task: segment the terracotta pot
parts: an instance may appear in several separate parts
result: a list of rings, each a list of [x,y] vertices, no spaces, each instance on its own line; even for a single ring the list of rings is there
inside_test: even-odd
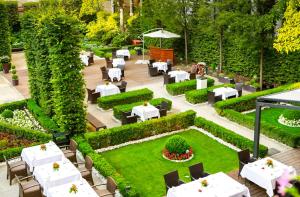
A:
[[[13,86],[17,86],[19,84],[19,80],[18,79],[16,80],[12,80],[12,84]]]
[[[5,74],[9,73],[10,68],[10,64],[8,63],[3,63],[3,71]]]

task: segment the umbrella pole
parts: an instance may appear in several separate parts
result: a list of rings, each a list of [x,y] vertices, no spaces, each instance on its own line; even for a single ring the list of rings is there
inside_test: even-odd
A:
[[[144,58],[144,33],[143,36],[143,63],[145,59]]]

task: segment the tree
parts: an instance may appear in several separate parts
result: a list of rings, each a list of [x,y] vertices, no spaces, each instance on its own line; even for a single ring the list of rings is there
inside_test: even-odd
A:
[[[96,20],[97,14],[97,13],[103,9],[102,5],[105,0],[82,0],[82,2],[80,10],[80,15],[79,13],[80,18],[84,20],[87,24],[88,23],[92,21]]]
[[[295,51],[300,50],[300,2],[298,1],[291,0],[289,3],[285,13],[284,16],[285,19],[283,27],[281,27],[278,31],[278,36],[275,41],[274,46],[275,49],[281,52],[286,52],[286,53]]]
[[[0,56],[11,56],[11,52],[10,37],[10,30],[8,18],[8,11],[6,7],[5,2],[0,0]]]

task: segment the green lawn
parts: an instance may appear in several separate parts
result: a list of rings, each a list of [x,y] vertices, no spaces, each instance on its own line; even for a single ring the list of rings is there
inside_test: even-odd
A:
[[[282,114],[283,110],[283,109],[272,108],[269,108],[262,110],[261,119],[266,122],[279,128],[285,129],[285,130],[290,132],[291,133],[299,133],[299,128],[295,127],[290,127],[280,124],[278,121],[279,116]],[[247,115],[255,117],[255,112],[252,112],[248,114]]]
[[[174,170],[179,170],[180,178],[185,181],[190,181],[188,169],[188,166],[199,162],[203,162],[205,170],[210,173],[213,173],[221,171],[226,172],[230,172],[238,167],[237,153],[233,150],[219,143],[196,130],[189,130],[178,134],[185,138],[192,147],[195,155],[191,161],[183,163],[175,163],[164,159],[161,154],[166,141],[170,136],[151,141],[146,142],[139,144],[131,145],[118,149],[102,153],[107,160],[127,179],[134,185],[143,197],[160,197],[165,195],[165,187],[163,177],[164,174]]]

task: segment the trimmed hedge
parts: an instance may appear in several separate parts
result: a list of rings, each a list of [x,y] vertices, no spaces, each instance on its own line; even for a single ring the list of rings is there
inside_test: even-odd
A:
[[[277,140],[292,147],[298,147],[296,146],[300,144],[300,133],[298,134],[288,132],[284,129],[283,128],[279,128],[263,120],[261,120],[261,133],[265,134],[267,136]],[[222,113],[225,117],[232,121],[236,122],[239,124],[249,128],[250,129],[254,130],[254,126],[255,118],[251,116],[246,115],[236,111],[228,109],[224,109]]]
[[[153,97],[153,92],[150,90],[146,88],[142,89],[131,91],[126,92],[114,95],[108,96],[106,96],[98,98],[98,106],[101,108],[106,110],[107,109],[113,108],[115,106],[123,104],[127,104],[136,102],[140,101],[144,101],[151,100]]]
[[[143,105],[143,102],[137,102],[135,103],[128,104],[122,105],[120,105],[113,107],[113,113],[114,117],[120,120],[121,118],[122,120],[122,113],[125,112],[131,111],[133,107],[141,105]],[[170,110],[172,106],[172,101],[169,100],[164,98],[157,98],[149,101],[150,104],[154,106],[158,105],[162,102],[164,101],[168,103],[168,110]]]
[[[22,101],[18,101],[2,104],[0,106],[0,113],[1,113],[6,109],[13,110],[11,111],[18,109],[20,109],[26,106],[27,100],[20,100]]]
[[[209,132],[215,136],[220,138],[229,143],[241,149],[249,149],[252,153],[253,151],[253,141],[250,140],[234,132],[216,124],[213,122],[205,119],[201,117],[197,117],[195,120],[195,126],[202,128],[208,132]],[[259,152],[259,156],[262,157],[266,156],[268,152],[268,148],[263,145],[260,145]]]
[[[184,129],[194,124],[195,114],[197,113],[191,110],[187,111],[182,113],[171,115],[157,119],[153,119],[148,121],[121,126],[103,130],[100,132],[96,132],[86,133],[85,137],[90,144],[94,148],[92,149],[97,149],[120,144],[127,142],[144,138],[159,134],[165,133],[177,130]]]
[[[232,87],[233,89],[234,85],[232,84],[221,84],[223,85],[214,86],[207,88],[198,90],[194,90],[186,92],[185,95],[186,100],[191,103],[194,104],[206,102],[208,99],[208,91],[211,91],[217,88],[224,87]]]
[[[290,84],[282,86],[280,86],[276,88],[263,91],[257,92],[247,95],[237,98],[230,99],[223,101],[218,102],[214,105],[218,112],[220,113],[225,109],[232,109],[239,112],[250,110],[255,108],[256,106],[256,100],[258,97],[266,95],[294,89],[300,88],[300,82],[298,83]]]
[[[130,183],[121,175],[116,170],[101,154],[97,154],[92,148],[88,142],[81,136],[77,136],[73,138],[78,144],[78,149],[84,156],[89,155],[93,161],[93,165],[96,170],[102,175],[106,177],[111,176],[115,180],[117,184],[121,194],[125,197],[136,197],[140,196],[134,187],[130,186]],[[127,192],[125,188],[130,187],[130,190]]]
[[[37,104],[33,99],[29,99],[27,103],[27,107],[28,109],[38,121],[43,128],[49,131],[59,131],[59,127],[58,126],[50,117],[45,114],[41,107],[37,105]]]
[[[167,90],[169,94],[174,95],[172,96],[184,94],[185,92],[196,89],[197,85],[196,79],[192,80],[190,80],[177,83],[167,84],[166,86],[166,90]],[[210,87],[214,85],[214,80],[210,78],[207,78],[207,86]]]

